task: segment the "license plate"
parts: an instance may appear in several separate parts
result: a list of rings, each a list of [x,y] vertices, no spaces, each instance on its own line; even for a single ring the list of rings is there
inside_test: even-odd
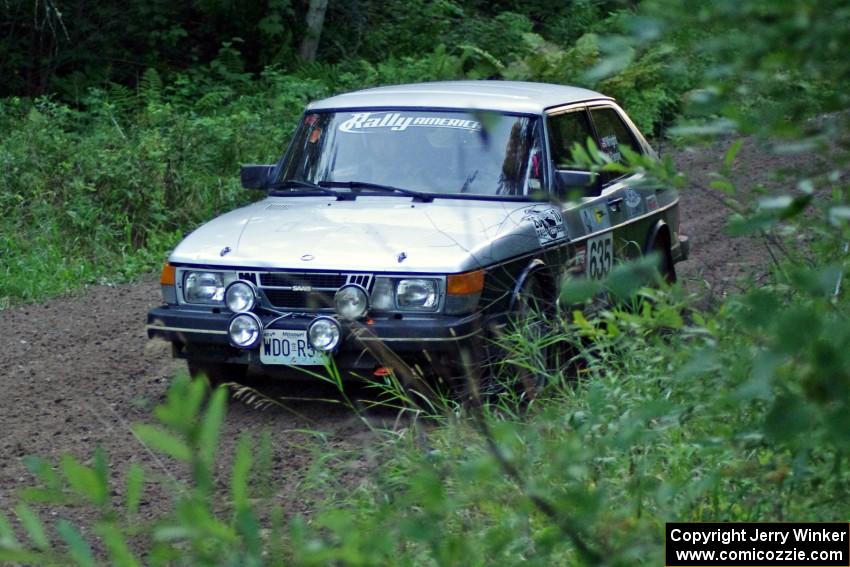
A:
[[[260,360],[262,364],[277,365],[311,366],[324,364],[324,355],[309,344],[306,331],[272,329],[264,331],[263,340],[260,346]]]

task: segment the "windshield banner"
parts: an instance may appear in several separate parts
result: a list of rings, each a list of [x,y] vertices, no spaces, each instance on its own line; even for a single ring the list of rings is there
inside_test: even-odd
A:
[[[435,116],[416,116],[406,115],[396,112],[375,113],[369,112],[353,113],[353,116],[338,126],[340,131],[350,133],[363,133],[375,129],[387,129],[391,131],[403,131],[410,127],[423,127],[461,129],[471,131],[477,131],[481,129],[481,123],[475,120],[463,118],[455,118]]]

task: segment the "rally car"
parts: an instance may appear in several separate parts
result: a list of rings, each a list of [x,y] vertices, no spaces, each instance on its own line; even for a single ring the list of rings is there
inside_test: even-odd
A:
[[[293,368],[320,369],[331,361],[350,376],[387,372],[389,352],[395,363],[433,369],[471,356],[513,317],[521,316],[530,296],[551,307],[565,278],[604,279],[614,263],[655,251],[664,277],[675,280],[675,263],[688,257],[687,238],[680,234],[678,192],[637,174],[598,172],[577,164],[574,148],[592,143],[613,162],[622,161],[625,147],[638,154],[653,154],[650,145],[615,101],[600,93],[568,86],[508,81],[458,81],[379,87],[336,96],[309,104],[285,153],[276,164],[242,166],[242,186],[267,193],[263,199],[215,218],[188,235],[171,254],[161,276],[163,304],[148,313],[148,335],[172,342],[174,355],[188,360],[190,371],[225,380],[238,380],[248,369],[267,375],[290,375]]]

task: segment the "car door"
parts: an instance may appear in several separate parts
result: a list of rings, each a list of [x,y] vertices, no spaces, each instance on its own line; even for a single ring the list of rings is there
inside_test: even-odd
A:
[[[603,173],[603,182],[600,200],[607,210],[614,230],[614,245],[617,258],[636,258],[643,252],[649,231],[657,219],[659,206],[656,188],[647,185],[642,174]],[[652,151],[638,131],[630,123],[622,110],[611,103],[590,106],[589,111],[594,130],[597,147],[611,159],[616,162],[623,162],[622,148],[627,148],[638,154],[643,154]]]
[[[601,173],[597,183],[582,189],[572,189],[565,193],[559,188],[564,202],[564,214],[570,234],[572,262],[570,271],[574,274],[583,273],[591,279],[604,279],[610,271],[617,257],[630,256],[628,238],[624,231],[629,216],[624,203],[629,176]],[[547,115],[547,124],[553,179],[558,178],[557,172],[585,170],[587,166],[579,163],[573,153],[576,144],[586,147],[589,141],[601,148],[601,137],[591,116],[597,108],[607,110],[607,106],[589,104],[572,106],[554,110]],[[618,129],[613,138],[603,116],[601,120],[606,144],[603,150],[613,159],[618,160],[617,141],[622,139],[629,143],[633,141]]]
[[[587,109],[584,105],[572,105],[552,110],[546,116],[546,132],[549,163],[552,173],[548,177],[555,185],[555,172],[561,170],[584,170],[572,152],[576,144],[584,146],[588,141],[594,139],[594,132]],[[559,194],[553,186],[552,192],[556,199],[562,201],[562,212],[570,241],[583,241],[589,232],[581,220],[581,209],[588,197],[592,197],[593,189],[584,190],[580,189],[571,190],[564,194]],[[576,246],[571,246],[560,251],[562,256],[554,260],[559,265],[569,264],[573,272],[584,271],[584,256],[577,257]]]

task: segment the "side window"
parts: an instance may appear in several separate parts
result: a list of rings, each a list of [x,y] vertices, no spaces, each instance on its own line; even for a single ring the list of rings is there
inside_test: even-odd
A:
[[[604,152],[614,161],[619,162],[623,159],[618,146],[626,146],[638,153],[642,153],[641,148],[630,129],[623,121],[617,112],[611,108],[598,108],[590,110],[597,133],[599,149]]]
[[[550,142],[550,153],[553,163],[554,169],[576,169],[572,153],[572,148],[575,143],[586,144],[588,138],[593,137],[586,111],[582,110],[555,115],[548,118],[548,126]]]

